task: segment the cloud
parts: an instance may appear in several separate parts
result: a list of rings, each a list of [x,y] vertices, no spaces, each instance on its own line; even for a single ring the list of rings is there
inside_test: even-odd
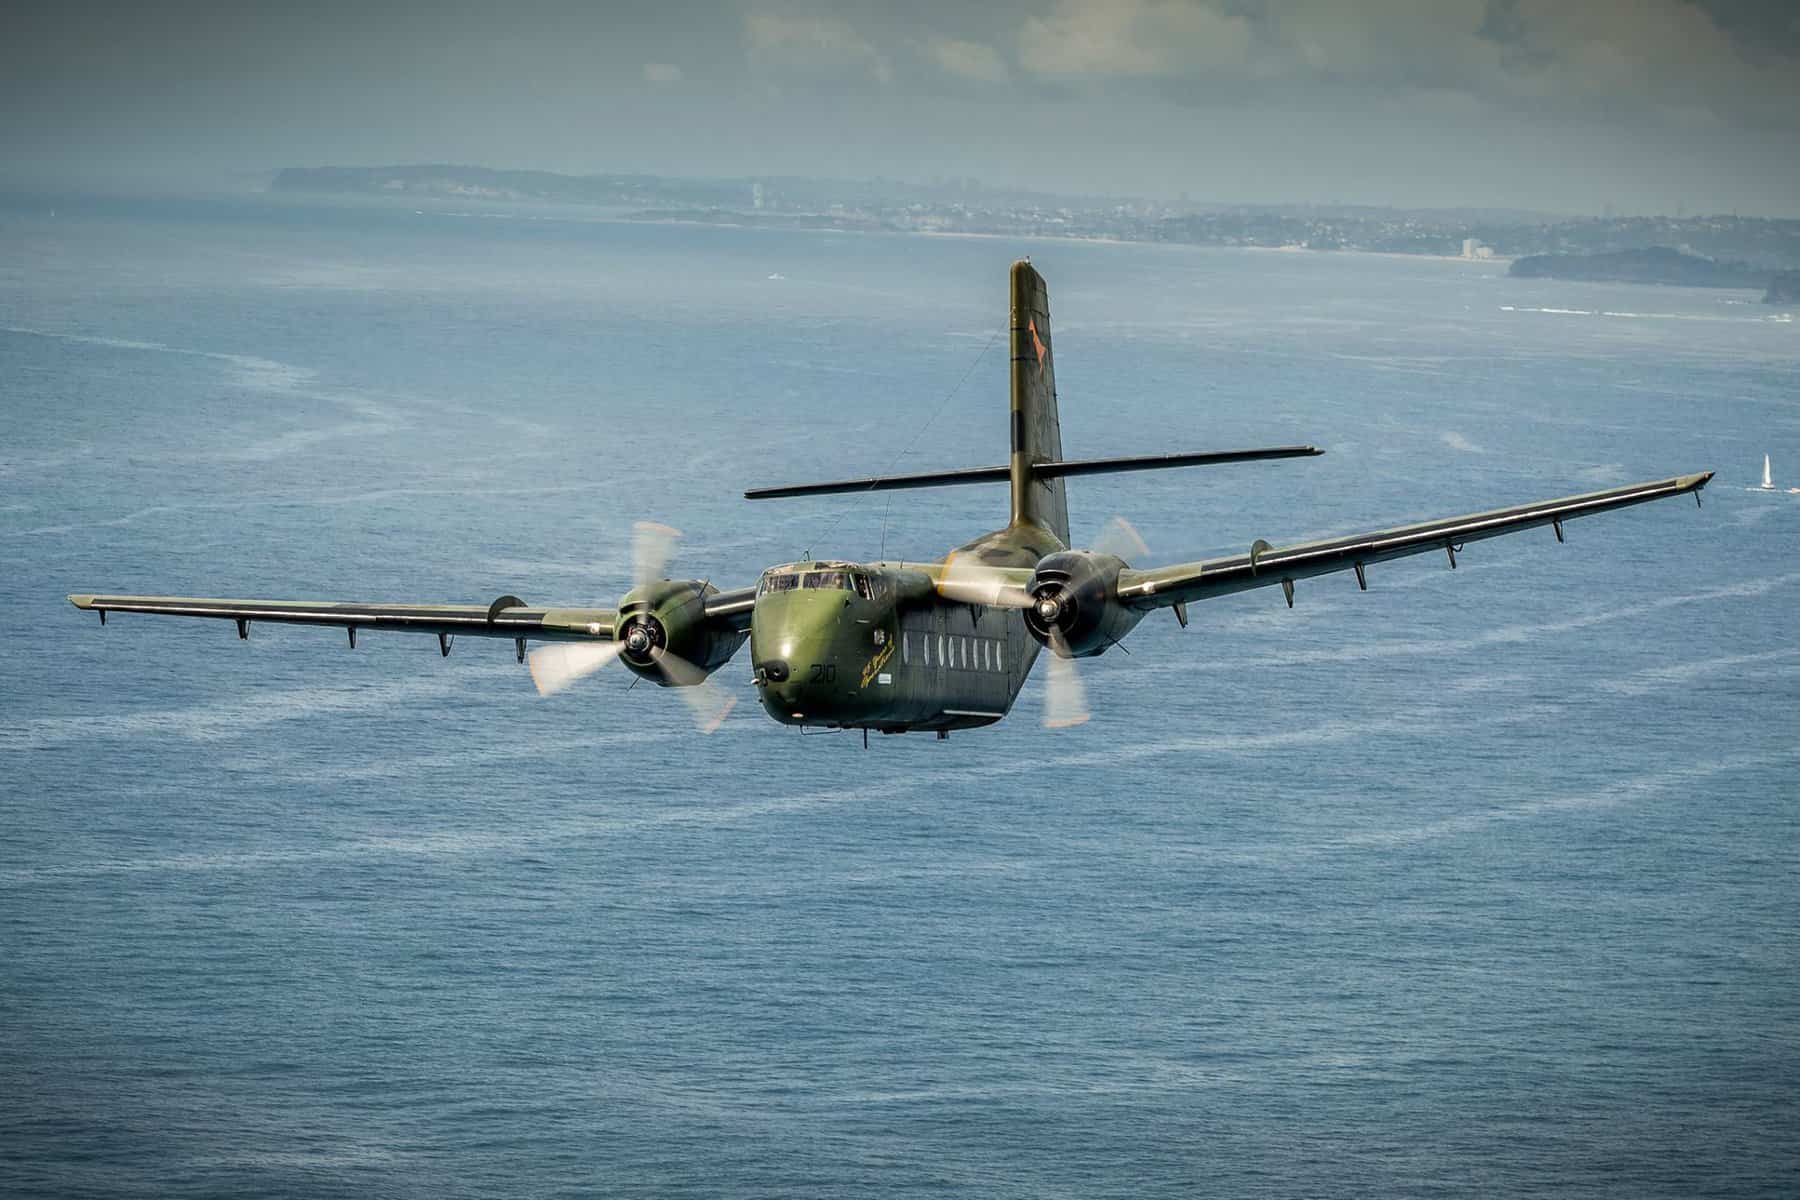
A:
[[[1020,65],[1042,77],[1066,80],[1113,77],[1153,77],[1174,75],[1212,66],[1230,66],[1242,62],[1251,44],[1251,25],[1245,18],[1224,13],[1204,4],[1165,0],[1060,0],[1049,15],[1026,19],[1019,34]]]
[[[1709,116],[1716,119],[1792,117],[1792,107],[1800,97],[1800,62],[1747,56],[1742,46],[1701,7],[1681,0],[1604,0],[1575,6],[1550,0],[1509,0],[1503,7],[1515,15],[1514,37],[1505,45],[1516,53],[1503,61],[1503,75],[1488,80],[1506,95],[1654,105],[1668,113]]]
[[[926,45],[930,56],[943,71],[959,77],[984,83],[1005,83],[1010,75],[1006,64],[994,48],[987,44],[946,37],[933,37]]]
[[[1210,200],[1334,200],[1398,204],[1477,204],[1592,212],[1605,204],[1792,215],[1800,182],[1800,4],[1793,0],[912,0],[685,0],[624,8],[581,0],[526,0],[514,6],[421,0],[321,0],[325,8],[188,0],[162,5],[20,4],[19,37],[0,37],[0,181],[141,177],[183,183],[300,162],[463,161],[587,171],[638,169],[674,174],[980,175],[986,182],[1170,197],[1185,189]]]
[[[1619,112],[1655,112],[1685,127],[1748,118],[1792,120],[1792,106],[1800,97],[1800,65],[1776,52],[1754,57],[1704,8],[1687,0],[1478,0],[1366,0],[1351,6],[1336,0],[1267,0],[1256,26],[1255,73],[1262,77],[1347,86],[1399,95],[1418,90],[1457,93],[1506,110],[1539,110],[1603,104]]]
[[[1273,0],[1268,6],[1259,58],[1265,71],[1305,73],[1319,79],[1349,82],[1381,82],[1406,86],[1452,86],[1496,69],[1502,52],[1499,46],[1481,35],[1495,6],[1487,0],[1366,0],[1353,6],[1335,0]]]
[[[1109,0],[1055,0],[1049,11],[1024,18],[1018,27],[1018,63],[1030,77],[1062,83],[1151,83],[1166,97],[1203,106],[1224,100],[1263,101],[1287,97],[1311,104],[1350,92],[1403,104],[1468,101],[1499,112],[1552,112],[1603,105],[1610,113],[1697,129],[1732,122],[1791,125],[1800,99],[1800,45],[1776,32],[1752,41],[1750,31],[1770,28],[1739,16],[1729,22],[1690,0],[1314,0]]]
[[[885,85],[893,81],[891,61],[844,19],[828,12],[757,8],[746,13],[744,20],[745,38],[752,63],[765,72],[782,78],[841,79],[847,76],[868,76]]]

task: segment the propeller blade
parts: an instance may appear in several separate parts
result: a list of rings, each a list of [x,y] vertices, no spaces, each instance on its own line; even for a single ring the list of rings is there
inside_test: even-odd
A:
[[[666,679],[671,682],[689,707],[699,731],[705,735],[718,730],[738,700],[692,663],[664,649],[653,651],[653,660]]]
[[[1094,552],[1118,558],[1128,563],[1148,555],[1148,547],[1136,529],[1122,517],[1114,516],[1095,539],[1092,548]]]
[[[647,521],[635,523],[632,550],[633,572],[633,588],[640,588],[649,583],[666,578],[666,568],[681,532],[669,526]]]
[[[971,604],[1018,609],[1029,608],[1033,601],[1020,578],[1029,578],[1030,571],[988,566],[971,557],[952,554],[946,561],[937,586],[938,593],[947,599]]]
[[[553,643],[533,650],[528,657],[530,673],[540,695],[548,696],[599,670],[619,656],[623,647],[614,641],[599,642]]]
[[[1090,718],[1083,687],[1072,658],[1062,657],[1067,650],[1067,644],[1059,633],[1053,632],[1049,649],[1045,696],[1044,727],[1052,729],[1073,727],[1086,723]]]

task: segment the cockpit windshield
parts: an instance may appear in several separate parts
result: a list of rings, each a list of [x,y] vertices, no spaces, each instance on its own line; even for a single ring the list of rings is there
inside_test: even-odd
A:
[[[867,577],[859,573],[840,569],[818,569],[802,571],[784,568],[765,571],[758,588],[758,595],[765,595],[797,589],[819,589],[853,591],[864,599],[872,598],[872,594]]]

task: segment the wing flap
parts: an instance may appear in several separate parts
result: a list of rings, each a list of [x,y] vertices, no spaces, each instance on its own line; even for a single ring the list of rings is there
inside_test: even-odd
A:
[[[342,627],[353,630],[395,630],[452,635],[555,641],[611,640],[616,614],[612,609],[543,608],[514,603],[515,597],[503,597],[489,606],[240,599],[79,594],[68,597],[77,608],[101,613],[124,613]]]
[[[1713,476],[1706,472],[1349,536],[1276,548],[1260,542],[1246,554],[1152,569],[1121,571],[1118,587],[1120,602],[1137,609],[1164,607],[1274,584],[1291,588],[1292,581],[1416,554],[1441,550],[1453,558],[1464,543],[1548,525],[1560,526],[1564,521],[1678,495],[1698,492]]]

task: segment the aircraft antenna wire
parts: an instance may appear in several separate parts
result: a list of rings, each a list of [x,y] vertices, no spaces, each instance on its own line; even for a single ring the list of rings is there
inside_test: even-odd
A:
[[[968,382],[997,340],[1001,331],[997,329],[990,336],[963,374],[907,443],[894,457],[883,472],[869,481],[871,489],[882,478],[895,473],[895,468],[917,445],[926,432]],[[824,545],[849,510],[842,507],[820,536],[811,540],[813,545]],[[885,557],[886,510],[884,510],[881,554]]]

